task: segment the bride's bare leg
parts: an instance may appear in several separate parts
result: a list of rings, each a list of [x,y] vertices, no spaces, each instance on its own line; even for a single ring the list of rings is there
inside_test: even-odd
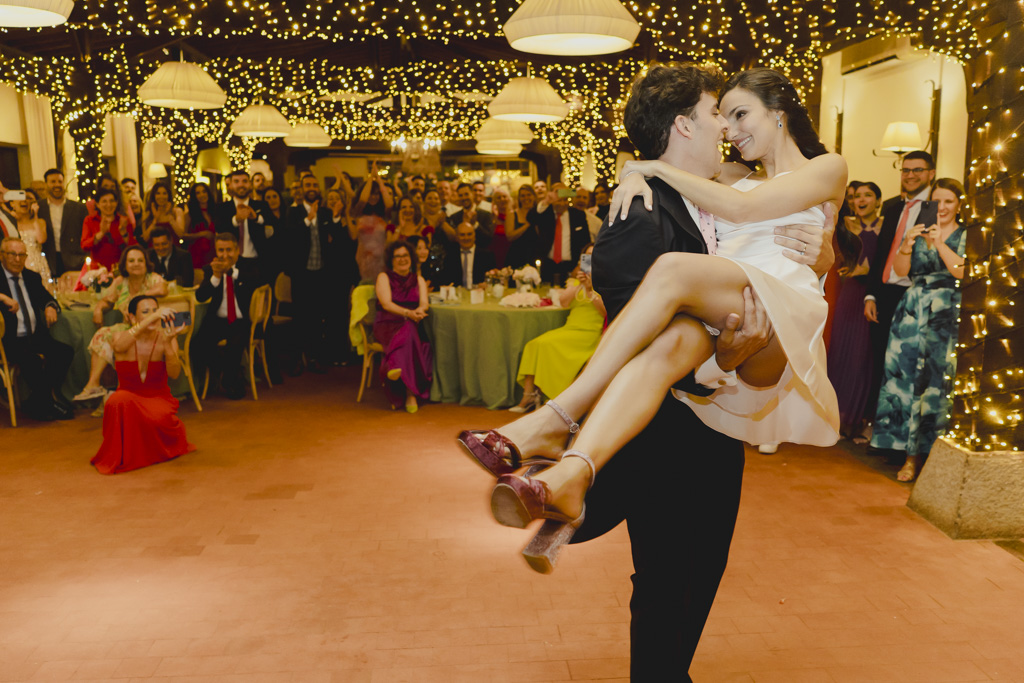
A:
[[[625,365],[616,375],[591,411],[572,448],[589,455],[598,471],[624,446],[646,426],[657,412],[671,386],[712,355],[714,349],[712,337],[698,320],[681,314],[649,345]],[[556,507],[573,517],[579,515],[590,478],[590,469],[580,458],[567,458],[533,477],[548,484]]]
[[[742,314],[744,309],[743,290],[750,284],[742,268],[728,259],[685,253],[669,253],[659,257],[626,307],[605,333],[595,353],[584,370],[572,385],[554,399],[574,419],[579,420],[592,406],[619,371],[666,328],[678,312],[682,312],[721,330],[729,313]],[[539,410],[503,427],[498,430],[518,445],[523,454],[557,456],[565,440],[565,423],[551,410]],[[784,362],[783,354],[761,352],[766,362]]]

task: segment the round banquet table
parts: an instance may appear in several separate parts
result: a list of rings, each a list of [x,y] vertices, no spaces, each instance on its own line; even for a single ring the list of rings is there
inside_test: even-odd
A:
[[[490,409],[506,408],[519,402],[522,390],[516,379],[523,348],[528,341],[550,330],[563,326],[570,310],[551,306],[540,308],[509,308],[501,306],[489,295],[483,304],[431,304],[428,315],[424,322],[434,355],[434,374],[430,400],[465,405],[483,405]]]
[[[88,346],[98,328],[93,321],[91,308],[62,308],[58,320],[50,329],[50,333],[53,338],[72,347],[74,351],[72,363],[61,389],[62,395],[69,400],[81,390],[88,380],[91,361]],[[177,379],[169,379],[169,385],[173,394],[179,397],[189,395],[188,382],[183,372]],[[107,326],[122,322],[121,313],[109,309],[104,316],[104,325]],[[197,304],[193,336],[200,326],[207,304]]]

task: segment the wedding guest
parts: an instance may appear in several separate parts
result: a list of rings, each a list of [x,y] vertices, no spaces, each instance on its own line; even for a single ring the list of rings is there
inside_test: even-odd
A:
[[[81,237],[84,222],[89,212],[85,204],[66,198],[63,173],[57,169],[49,169],[43,174],[46,185],[46,201],[40,205],[39,216],[44,221],[50,240],[50,246],[46,252],[50,270],[55,278],[67,270],[80,270],[85,261],[86,254],[81,245]]]
[[[415,413],[418,409],[418,400],[428,400],[432,377],[432,352],[420,323],[428,314],[427,284],[419,273],[409,244],[402,239],[389,243],[385,250],[385,270],[378,275],[375,286],[377,302],[377,311],[373,327],[374,338],[385,348],[380,368],[385,394],[395,408],[403,402],[408,413]]]
[[[844,280],[836,303],[831,343],[828,349],[828,375],[837,393],[842,433],[857,443],[866,443],[870,434],[869,422],[875,417],[865,413],[873,369],[869,324],[863,313],[863,301],[866,290],[866,281],[876,249],[881,220],[878,215],[881,193],[877,184],[857,182],[854,191],[854,215],[837,224],[837,241],[840,266],[837,274]]]
[[[47,241],[47,233],[45,221],[37,216],[39,200],[30,189],[19,193],[21,197],[10,201],[18,232],[28,252],[28,258],[25,264],[26,268],[40,275],[44,285],[52,281],[51,272],[42,247]],[[16,193],[8,193],[9,196]]]
[[[564,326],[545,333],[529,341],[524,348],[517,375],[517,382],[523,386],[523,397],[519,404],[511,408],[510,412],[521,413],[528,412],[542,405],[542,396],[556,396],[569,386],[597,348],[607,314],[600,296],[592,287],[590,259],[594,244],[588,244],[584,249],[579,266],[559,294],[561,307],[570,309],[569,316]]]
[[[0,182],[0,239],[8,237],[20,237],[16,225],[16,221],[13,215],[11,206],[5,198],[9,191],[4,187],[2,182]]]
[[[490,211],[492,207],[490,202],[486,200],[486,184],[481,180],[472,182],[472,191],[473,197],[477,210]]]
[[[393,241],[401,239],[407,239],[412,236],[421,235],[429,237],[434,233],[433,227],[423,223],[420,207],[411,197],[405,197],[398,202],[398,223],[387,225],[387,241]]]
[[[50,337],[49,328],[56,323],[60,312],[60,306],[44,286],[41,277],[36,273],[25,268],[28,252],[21,238],[7,237],[0,241],[0,310],[5,326],[3,345],[8,362],[19,367],[22,381],[29,387],[30,393],[24,404],[26,414],[34,420],[72,419],[73,413],[60,396],[59,390],[70,367],[74,353],[71,347]]]
[[[177,244],[179,238],[185,234],[184,211],[180,208],[173,204],[170,184],[161,180],[155,183],[146,194],[143,206],[142,220],[136,229],[136,240],[143,244],[150,244],[152,232],[157,229],[163,229],[169,236],[174,235],[173,243]]]
[[[424,177],[420,175],[415,175],[410,178],[408,185],[408,191],[411,195],[412,192],[419,191],[421,194],[425,192],[426,188],[426,183]]]
[[[100,177],[97,186],[96,194],[85,202],[89,215],[94,215],[98,213],[97,203],[98,199],[98,192],[102,190],[109,190],[114,193],[117,201],[117,213],[124,217],[128,224],[131,234],[135,234],[137,219],[141,214],[141,209],[137,212],[129,206],[127,199],[117,181],[108,173],[102,173]]]
[[[129,223],[123,214],[119,213],[118,190],[105,188],[99,190],[95,199],[98,212],[87,216],[83,224],[81,240],[81,248],[90,254],[94,267],[106,267],[109,271],[118,263],[125,248],[136,244],[136,238]]]
[[[462,208],[457,212],[451,215],[448,222],[449,226],[457,226],[462,223],[470,223],[477,231],[477,242],[484,247],[488,247],[494,235],[493,215],[489,211],[478,208],[473,188],[469,183],[463,183],[459,185],[457,195]],[[452,232],[446,232],[446,238],[450,241],[457,241],[457,236]]]
[[[450,216],[459,211],[462,207],[457,201],[456,193],[451,182],[447,180],[443,180],[438,183],[437,188],[441,194],[442,204],[447,215]]]
[[[424,225],[430,227],[433,234],[442,229],[444,225],[447,221],[448,215],[445,210],[442,196],[439,190],[432,189],[425,192],[422,210]]]
[[[428,291],[432,289],[434,281],[436,281],[440,268],[443,264],[443,261],[431,258],[432,254],[429,242],[427,238],[421,235],[413,235],[405,240],[409,245],[413,252],[417,270],[427,283]]]
[[[596,212],[591,212],[592,197],[592,193],[586,188],[581,185],[575,189],[575,194],[572,200],[571,206],[584,213],[588,225],[591,241],[596,241],[598,233],[601,227],[602,219],[596,216]]]
[[[520,268],[528,264],[534,264],[540,257],[538,246],[539,235],[536,226],[537,213],[535,210],[537,197],[532,186],[527,183],[519,187],[517,194],[517,203],[513,216],[513,223],[511,228],[506,227],[506,233],[513,236],[505,264],[515,268]]]
[[[266,241],[273,235],[273,228],[265,223],[266,205],[262,202],[251,198],[252,189],[248,173],[241,170],[234,170],[226,177],[229,199],[215,208],[214,223],[217,233],[230,233],[237,236],[239,248],[239,260],[243,263],[252,265],[258,270],[262,256],[267,255]]]
[[[392,192],[385,185],[377,171],[376,162],[374,162],[369,173],[360,190],[351,209],[352,220],[349,225],[350,237],[357,242],[356,260],[362,282],[375,282],[379,273],[384,269],[384,247],[386,240],[386,228],[387,222],[384,218],[390,211],[393,205]]]
[[[477,244],[477,231],[472,224],[460,223],[457,229],[457,249],[449,252],[446,262],[446,271],[441,277],[441,284],[452,284],[465,287],[468,289],[483,284],[486,278],[486,272],[495,268],[495,261],[493,253]]]
[[[953,178],[940,178],[932,186],[931,198],[937,205],[937,223],[929,226],[917,224],[907,230],[899,245],[892,269],[901,277],[909,277],[912,283],[900,301],[893,316],[871,445],[875,448],[905,452],[907,459],[896,477],[901,481],[914,481],[934,442],[944,432],[949,420],[952,384],[956,369],[955,350],[961,293],[957,281],[963,277],[965,265],[966,231],[958,219],[965,188]]]
[[[137,189],[137,183],[136,179],[129,177],[123,177],[120,182],[123,196],[127,197],[138,196]]]
[[[88,347],[90,354],[90,375],[83,389],[74,397],[74,401],[84,401],[104,396],[107,392],[101,385],[102,375],[105,368],[114,362],[112,341],[116,334],[127,329],[127,305],[136,296],[144,294],[155,297],[167,296],[167,281],[153,271],[145,250],[139,245],[133,245],[124,250],[119,263],[119,276],[115,278],[93,309],[93,322],[97,327]],[[111,326],[104,326],[104,313],[112,308],[122,315],[122,321]]]
[[[118,388],[105,403],[103,418],[103,442],[91,462],[101,474],[116,474],[167,461],[194,450],[195,446],[188,442],[184,425],[177,416],[179,402],[171,395],[167,378],[177,378],[181,372],[177,336],[181,329],[173,326],[174,310],[159,307],[155,298],[143,295],[132,298],[127,307],[129,327],[117,333],[113,340],[114,359],[118,377]]]
[[[296,206],[302,201],[301,184],[300,180],[294,180],[289,186],[289,194],[290,206]]]
[[[209,185],[205,183],[195,183],[190,187],[183,224],[187,227],[182,239],[190,252],[193,269],[200,269],[209,264],[214,256],[213,240],[214,236],[214,222],[212,212],[214,205],[213,196]]]
[[[534,182],[533,187],[535,194],[539,199],[547,195],[548,191],[547,183],[543,180],[538,180]]]
[[[186,251],[176,246],[167,230],[161,226],[152,230],[150,234],[150,240],[152,247],[148,254],[150,262],[152,263],[154,272],[169,282],[174,282],[183,287],[193,287],[195,273],[190,254]]]
[[[542,262],[541,269],[542,280],[558,284],[564,281],[578,262],[583,248],[590,240],[586,215],[583,211],[570,207],[565,185],[557,182],[552,187],[549,197],[552,211],[544,211],[537,215],[538,244]]]
[[[252,195],[253,200],[264,201],[264,190],[269,186],[265,175],[261,172],[257,171],[251,175]]]
[[[280,192],[271,185],[264,189],[263,200],[267,207],[267,211],[263,214],[265,219],[265,226],[269,227],[272,231],[266,242],[265,257],[261,256],[260,263],[260,276],[266,282],[272,285],[276,282],[278,275],[284,271],[289,247],[286,241],[288,237],[287,230],[288,207],[283,206],[283,198]]]
[[[248,317],[249,307],[253,292],[260,283],[256,265],[250,261],[241,261],[237,235],[231,232],[221,232],[215,236],[216,257],[204,269],[203,280],[196,292],[197,301],[209,301],[208,311],[193,340],[192,349],[193,366],[198,369],[197,376],[204,370],[209,370],[212,380],[221,375],[220,387],[229,399],[238,400],[246,394],[241,368],[242,355],[247,347],[250,328]],[[223,354],[218,355],[218,344],[224,340]]]
[[[610,203],[610,193],[608,187],[603,183],[598,183],[595,187],[593,194],[593,204],[590,208],[591,212],[603,221],[607,216]]]

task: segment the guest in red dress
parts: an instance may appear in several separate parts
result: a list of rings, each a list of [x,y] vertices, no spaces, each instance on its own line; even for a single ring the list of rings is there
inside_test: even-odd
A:
[[[184,218],[185,234],[181,237],[192,257],[193,268],[200,269],[210,264],[215,255],[214,244],[214,230],[211,210],[214,205],[214,199],[209,186],[205,183],[194,183],[190,189]]]
[[[133,326],[117,335],[113,342],[119,387],[110,397],[105,406],[103,420],[103,443],[91,462],[101,474],[111,474],[128,471],[172,459],[196,449],[187,440],[184,424],[177,417],[178,401],[171,395],[167,382],[168,377],[175,378],[179,376],[181,368],[177,353],[177,335],[181,329],[173,327],[174,311],[158,307],[154,297],[142,295],[133,298],[128,307],[129,320]]]
[[[97,214],[90,215],[84,220],[81,241],[81,248],[91,255],[93,267],[103,266],[110,270],[117,264],[125,247],[137,244],[130,225],[118,211],[118,199],[115,191],[101,188],[96,197]]]

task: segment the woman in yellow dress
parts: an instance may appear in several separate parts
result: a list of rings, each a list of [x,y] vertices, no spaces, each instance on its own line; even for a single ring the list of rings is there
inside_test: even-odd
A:
[[[534,338],[525,345],[516,380],[523,386],[524,394],[520,403],[510,409],[511,413],[524,413],[540,406],[542,394],[551,397],[556,396],[569,386],[597,348],[605,322],[606,312],[600,297],[593,289],[590,273],[590,261],[594,244],[589,244],[584,248],[575,278],[568,281],[566,289],[560,293],[562,306],[571,308],[566,325]]]

